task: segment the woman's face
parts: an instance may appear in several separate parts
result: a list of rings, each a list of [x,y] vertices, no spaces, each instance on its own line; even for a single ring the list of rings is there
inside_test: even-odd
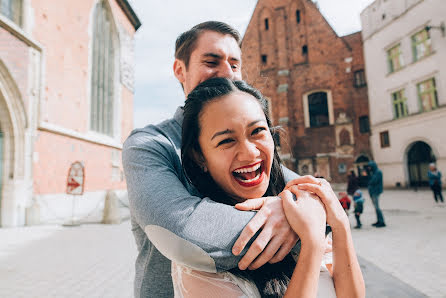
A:
[[[203,155],[205,169],[209,172],[216,183],[230,196],[239,201],[262,197],[268,188],[274,151],[274,143],[261,107],[257,100],[252,95],[242,92],[235,92],[206,104],[201,113],[199,119],[201,130],[199,142]]]

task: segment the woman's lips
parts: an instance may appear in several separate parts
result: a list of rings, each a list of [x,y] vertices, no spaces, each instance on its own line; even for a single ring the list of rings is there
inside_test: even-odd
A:
[[[259,184],[263,181],[264,177],[264,172],[263,161],[262,161],[255,164],[242,167],[237,169],[233,171],[233,176],[236,181],[242,186],[246,187],[250,187],[255,186]]]

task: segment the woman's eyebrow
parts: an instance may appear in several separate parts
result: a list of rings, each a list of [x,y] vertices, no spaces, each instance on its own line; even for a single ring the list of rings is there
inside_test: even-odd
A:
[[[263,119],[259,119],[257,120],[256,120],[248,124],[248,127],[250,127],[258,123],[259,122],[267,122]]]
[[[233,133],[235,132],[232,130],[226,129],[226,130],[218,132],[213,135],[211,139],[212,140],[216,137],[221,135]]]

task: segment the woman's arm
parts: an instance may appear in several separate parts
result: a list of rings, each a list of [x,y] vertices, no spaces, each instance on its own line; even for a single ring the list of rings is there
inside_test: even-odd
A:
[[[325,249],[325,227],[326,217],[324,207],[318,198],[310,197],[308,193],[298,197],[296,202],[293,201],[292,194],[286,190],[279,195],[282,196],[283,208],[288,221],[293,229],[299,236],[302,242],[302,246],[296,267],[294,271],[286,293],[284,297],[316,297],[320,272],[320,267]]]
[[[347,222],[341,223],[338,225],[332,226],[333,240],[333,279],[336,291],[337,297],[365,297],[365,287],[363,278],[354,248],[350,229],[350,225],[347,218]]]
[[[320,198],[325,207],[327,214],[327,223],[332,227],[333,239],[333,279],[336,291],[337,297],[365,297],[365,287],[363,278],[354,248],[351,234],[349,221],[329,183],[324,179],[318,179],[311,176],[304,176],[289,182],[285,188],[296,194],[301,190],[312,192]]]

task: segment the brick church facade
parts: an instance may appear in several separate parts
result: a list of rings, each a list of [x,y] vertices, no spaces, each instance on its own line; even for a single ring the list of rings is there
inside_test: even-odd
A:
[[[133,115],[134,73],[133,69],[134,35],[141,24],[127,0],[86,0],[82,1],[18,0],[2,0],[0,7],[0,227],[29,225],[41,223],[56,223],[68,221],[73,215],[81,219],[104,207],[105,192],[112,190],[120,196],[125,196],[126,186],[122,172],[121,157],[122,143],[133,128]],[[67,178],[70,167],[76,161],[84,168],[83,194],[75,197],[67,194]],[[76,200],[76,211],[72,211],[72,200]]]
[[[349,171],[354,169],[357,174],[363,173],[365,163],[372,158],[369,143],[369,114],[367,88],[364,72],[363,45],[360,32],[341,37],[337,35],[321,14],[316,4],[309,0],[259,0],[247,28],[242,44],[244,79],[262,91],[269,101],[270,111],[274,125],[279,125],[284,129],[279,138],[281,156],[287,166],[302,175],[317,173],[336,184],[346,182]]]

